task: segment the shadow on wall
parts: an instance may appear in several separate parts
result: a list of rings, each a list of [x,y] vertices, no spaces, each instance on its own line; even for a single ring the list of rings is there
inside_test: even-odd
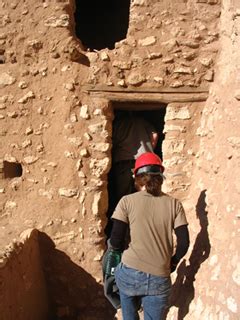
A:
[[[182,320],[188,314],[191,301],[194,299],[195,293],[194,285],[195,277],[200,268],[201,264],[209,257],[211,247],[209,239],[208,230],[208,220],[207,215],[205,197],[206,199],[206,190],[203,190],[200,194],[196,207],[196,215],[199,220],[200,225],[201,229],[196,238],[194,246],[191,254],[189,260],[189,265],[186,264],[186,260],[184,259],[177,269],[177,277],[175,283],[173,284],[172,291],[170,298],[170,309],[173,305],[178,308],[178,320]]]
[[[77,265],[63,252],[56,249],[53,241],[45,233],[39,232],[39,242],[43,265],[47,286],[49,298],[49,303],[51,307],[49,320],[74,320],[99,319],[97,320],[115,319],[115,311],[103,295],[103,287],[88,273],[83,269]]]

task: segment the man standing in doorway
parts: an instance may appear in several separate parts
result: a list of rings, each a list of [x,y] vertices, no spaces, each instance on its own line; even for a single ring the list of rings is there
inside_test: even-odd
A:
[[[138,115],[137,112],[118,110],[115,115],[113,126],[113,132],[112,139],[113,143],[112,156],[112,167],[109,176],[109,188],[110,194],[108,216],[109,221],[105,231],[108,239],[112,226],[111,216],[117,204],[122,197],[122,196],[133,193],[135,191],[132,169],[134,168],[135,160],[142,154],[146,152],[153,152],[158,142],[158,133],[152,124],[144,118]]]

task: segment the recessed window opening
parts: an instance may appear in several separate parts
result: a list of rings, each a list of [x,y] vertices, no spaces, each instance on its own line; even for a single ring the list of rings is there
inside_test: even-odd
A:
[[[146,103],[126,102],[122,103],[114,102],[112,104],[114,111],[112,143],[112,167],[108,176],[108,190],[109,200],[107,216],[108,222],[105,232],[108,239],[110,235],[112,226],[111,217],[118,202],[122,196],[135,192],[134,182],[131,169],[134,168],[135,159],[134,158],[142,153],[147,151],[154,152],[162,158],[162,143],[165,136],[163,132],[164,128],[164,121],[166,110],[166,104],[158,103]]]
[[[92,50],[96,49],[99,50],[106,48],[113,49],[115,44],[115,43],[125,38],[128,30],[129,18],[130,0],[101,0],[103,1],[95,0],[76,0],[75,23],[75,28],[76,34],[86,48]]]
[[[10,178],[21,177],[23,172],[22,165],[20,163],[14,162],[3,161],[3,172],[4,178]]]

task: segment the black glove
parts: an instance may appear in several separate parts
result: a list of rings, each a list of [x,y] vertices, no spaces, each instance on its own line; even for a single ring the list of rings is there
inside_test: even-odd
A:
[[[117,309],[121,308],[120,297],[119,290],[116,284],[115,277],[113,276],[109,276],[105,275],[104,280],[104,294],[105,296],[115,309]]]

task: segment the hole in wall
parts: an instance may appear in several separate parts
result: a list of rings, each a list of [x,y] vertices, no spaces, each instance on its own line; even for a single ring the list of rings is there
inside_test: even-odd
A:
[[[109,199],[107,216],[108,222],[105,231],[106,237],[109,238],[112,227],[111,217],[118,202],[122,196],[135,192],[134,183],[131,170],[134,166],[135,161],[133,157],[140,153],[138,152],[153,151],[162,158],[162,143],[164,139],[164,120],[166,112],[166,104],[158,103],[146,103],[126,102],[122,103],[116,102],[112,103],[114,113],[112,143],[112,166],[108,176],[108,191]],[[150,136],[152,132],[157,133],[158,137],[155,148],[151,148]]]
[[[0,64],[4,64],[6,59],[5,58],[5,54],[4,56],[5,50],[1,49],[0,50]]]
[[[21,177],[23,172],[22,165],[20,163],[14,162],[3,161],[3,174],[4,178],[10,178]]]
[[[76,34],[86,48],[93,50],[95,49],[100,50],[106,48],[113,49],[116,42],[125,38],[128,30],[129,18],[130,0],[86,0],[84,1],[76,0],[75,7],[76,5],[75,18],[75,28]]]
[[[0,54],[0,64],[4,64],[5,62],[5,56]]]

